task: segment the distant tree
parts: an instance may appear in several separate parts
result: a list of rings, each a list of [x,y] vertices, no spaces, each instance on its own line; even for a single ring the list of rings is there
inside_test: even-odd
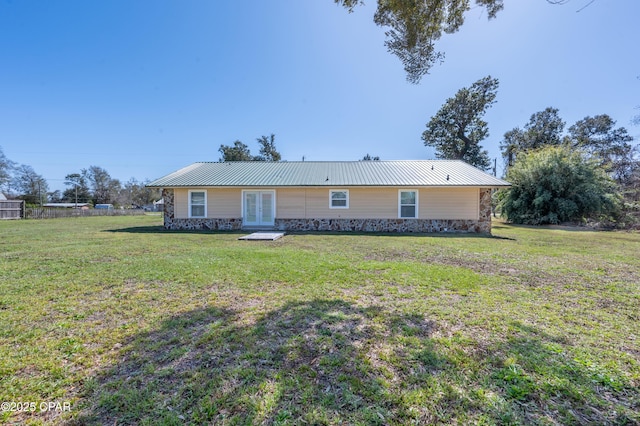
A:
[[[474,83],[468,88],[461,88],[453,98],[449,98],[437,113],[431,119],[422,135],[425,146],[435,147],[437,158],[462,160],[485,171],[490,165],[490,159],[487,151],[482,149],[479,143],[489,135],[487,124],[482,118],[495,101],[497,90],[499,84],[498,80],[488,76]]]
[[[93,204],[107,204],[115,202],[121,189],[121,185],[119,180],[111,178],[110,175],[104,168],[97,166],[91,166],[87,169],[82,169],[82,175],[87,181],[91,189],[91,197]]]
[[[254,161],[281,161],[281,154],[276,150],[275,143],[275,135],[272,133],[269,137],[265,136],[261,136],[257,140],[260,145],[260,155],[253,158]]]
[[[253,159],[251,154],[247,145],[238,140],[235,141],[233,146],[221,145],[219,151],[222,155],[221,161],[227,162],[234,161],[252,161]]]
[[[11,172],[15,164],[7,158],[3,152],[0,146],[0,191],[5,189],[6,185],[10,183],[11,177]]]
[[[556,108],[548,107],[542,111],[534,113],[530,118],[529,122],[525,126],[525,149],[529,150],[551,145],[559,145],[562,141],[562,134],[564,129],[565,123],[559,116],[559,110]]]
[[[41,204],[47,201],[48,185],[46,180],[41,175],[37,174],[31,166],[27,165],[21,165],[16,167],[13,175],[12,186],[19,194],[19,198],[24,200],[28,204]]]
[[[369,154],[367,153],[362,159],[361,161],[380,161],[380,157],[379,156],[375,156],[373,157]]]
[[[631,120],[631,124],[636,125],[636,126],[640,125],[640,114],[636,114]],[[638,106],[635,108],[640,110],[640,106]],[[640,80],[640,76],[637,76],[637,79]]]
[[[443,33],[456,33],[464,22],[466,12],[471,9],[470,0],[378,0],[374,20],[375,24],[386,29],[385,34],[387,38],[385,44],[389,52],[397,56],[401,61],[407,74],[407,80],[412,83],[418,83],[423,76],[427,74],[433,65],[443,61],[444,53],[437,51],[435,47],[435,42],[440,39]],[[503,7],[503,0],[475,0],[475,4],[486,9],[488,18],[494,18]],[[365,3],[361,0],[334,0],[336,4],[343,6],[351,12],[359,5]]]
[[[62,199],[66,202],[70,202],[87,203],[91,201],[91,193],[85,176],[79,173],[72,173],[65,176],[64,184],[69,187],[62,193]]]
[[[632,175],[634,166],[634,149],[632,145],[633,137],[629,135],[627,129],[623,127],[615,128],[616,123],[609,115],[602,114],[592,117],[588,116],[577,122],[569,128],[566,140],[571,146],[585,150],[591,155],[600,159],[602,165],[618,183],[622,184]]]
[[[135,205],[141,206],[148,205],[161,198],[161,189],[157,188],[151,188],[147,186],[152,180],[147,179],[140,183],[139,189],[135,196],[133,200]]]
[[[590,158],[582,151],[566,146],[546,146],[546,147],[520,154],[517,160],[508,171],[506,178],[513,186],[499,192],[499,206],[509,222],[535,225],[544,224],[554,224],[616,213],[619,207],[619,198],[615,189],[615,184],[594,159]]]
[[[256,139],[260,146],[260,155],[254,156],[251,153],[248,146],[240,141],[239,140],[235,141],[233,146],[223,145],[220,146],[219,151],[222,155],[219,161],[227,162],[232,161],[281,161],[281,154],[276,150],[275,143],[275,135],[271,133],[270,137],[262,136]]]
[[[632,164],[631,171],[623,187],[623,195],[627,204],[626,206],[630,213],[637,217],[638,223],[640,223],[640,159],[636,158]]]
[[[507,169],[514,164],[517,152],[524,143],[524,132],[519,128],[518,127],[506,132],[503,137],[503,139],[500,144],[503,159],[505,166]]]
[[[63,202],[62,194],[60,190],[55,190],[55,191],[47,193],[47,196],[48,202],[53,203],[58,203]]]
[[[120,193],[120,204],[127,206],[133,206],[142,207],[151,204],[161,197],[159,188],[150,188],[146,186],[151,181],[147,180],[142,182],[138,181],[134,178],[132,178],[124,184],[121,192]]]
[[[505,165],[507,168],[512,166],[518,154],[523,153],[546,146],[556,146],[562,144],[562,134],[564,129],[565,123],[559,116],[559,110],[548,106],[545,110],[532,114],[529,121],[524,127],[524,129],[516,128],[506,132],[500,145]]]

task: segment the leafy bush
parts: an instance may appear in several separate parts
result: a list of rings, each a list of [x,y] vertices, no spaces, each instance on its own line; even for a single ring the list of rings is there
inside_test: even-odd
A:
[[[508,170],[506,179],[512,184],[511,188],[502,191],[499,195],[499,206],[507,220],[514,223],[529,224],[554,224],[616,215],[620,207],[620,202],[615,183],[598,164],[594,159],[588,159],[583,152],[564,146],[550,146],[518,156],[516,163]]]

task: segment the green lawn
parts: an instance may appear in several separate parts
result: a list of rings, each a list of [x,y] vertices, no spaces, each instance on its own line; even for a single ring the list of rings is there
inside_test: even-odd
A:
[[[36,221],[0,221],[0,401],[16,402],[0,415],[0,423],[41,424],[279,424],[552,424],[640,424],[640,233],[579,231],[494,224],[494,238],[462,235],[399,235],[293,234],[274,242],[237,241],[238,233],[163,232],[159,216],[79,218]]]

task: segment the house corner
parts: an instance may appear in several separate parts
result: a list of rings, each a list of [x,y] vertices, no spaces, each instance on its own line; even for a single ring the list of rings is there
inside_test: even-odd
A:
[[[492,202],[492,188],[480,188],[479,195],[479,217],[478,222],[479,228],[479,232],[491,235],[491,224]]]
[[[172,229],[172,227],[175,215],[174,214],[174,190],[165,188],[162,191],[162,197],[164,201],[164,207],[163,211],[164,221],[164,229]]]

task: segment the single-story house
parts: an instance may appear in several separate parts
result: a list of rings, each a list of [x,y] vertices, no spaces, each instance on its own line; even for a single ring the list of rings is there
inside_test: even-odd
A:
[[[285,231],[453,232],[491,233],[491,191],[495,188],[510,186],[508,182],[490,175],[462,161],[450,160],[408,160],[402,161],[302,162],[198,162],[151,182],[148,186],[162,189],[164,204],[164,228],[169,229],[205,229],[216,230],[269,229]]]

